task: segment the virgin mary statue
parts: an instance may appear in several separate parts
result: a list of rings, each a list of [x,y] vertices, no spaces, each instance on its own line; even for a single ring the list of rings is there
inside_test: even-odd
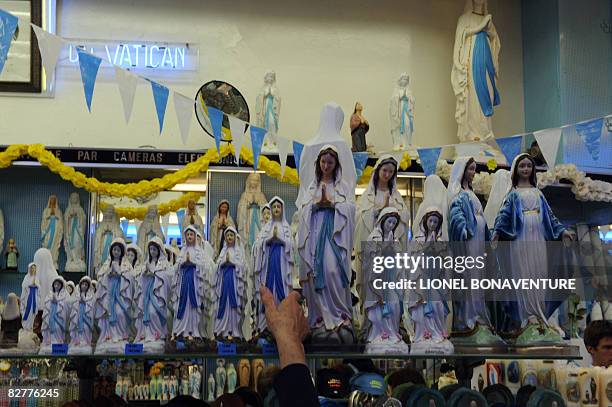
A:
[[[493,139],[491,118],[493,114],[493,107],[499,105],[500,98],[496,85],[498,79],[499,69],[498,57],[500,49],[500,40],[487,7],[487,0],[467,0],[464,12],[458,20],[455,39],[451,77],[452,86],[456,99],[456,108],[455,117],[458,124],[458,137],[461,142]]]

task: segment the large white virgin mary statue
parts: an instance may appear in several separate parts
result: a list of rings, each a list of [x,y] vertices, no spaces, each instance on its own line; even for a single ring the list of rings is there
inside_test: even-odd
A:
[[[261,208],[267,204],[266,198],[261,189],[261,178],[259,173],[251,173],[247,178],[245,189],[240,198],[238,206],[238,214],[237,218],[239,235],[245,238],[246,248],[250,254],[254,243],[262,227]]]
[[[147,210],[144,220],[138,229],[137,238],[137,243],[142,252],[146,254],[146,243],[156,237],[160,238],[164,243],[165,239],[161,226],[159,218],[158,209],[156,205],[151,205]]]
[[[103,218],[101,223],[97,227],[94,239],[95,248],[94,261],[94,266],[97,273],[108,257],[110,246],[113,240],[120,238],[125,239],[124,234],[120,226],[118,218],[112,205],[109,205],[103,212]]]
[[[458,20],[455,39],[451,80],[456,99],[456,108],[455,117],[458,124],[458,139],[463,142],[493,139],[493,135],[491,118],[493,114],[493,107],[500,104],[500,97],[496,87],[499,71],[499,62],[500,40],[487,7],[487,0],[467,0],[464,12]]]
[[[300,172],[302,179],[296,205],[300,213],[298,236],[298,249],[301,261],[300,268],[300,278],[309,309],[309,324],[313,332],[313,341],[321,343],[334,343],[353,344],[355,339],[352,327],[352,304],[350,290],[351,269],[350,262],[353,245],[353,238],[355,211],[355,167],[349,147],[340,134],[344,115],[340,107],[334,103],[327,103],[321,113],[321,122],[318,133],[314,140],[304,147],[300,161]]]
[[[84,210],[80,204],[80,199],[78,193],[74,192],[70,196],[68,206],[64,215],[64,223],[66,227],[64,231],[64,246],[66,253],[67,259],[65,271],[72,272],[86,272],[86,265],[84,261],[85,214]]]
[[[56,269],[58,266],[58,260],[59,250],[63,234],[63,218],[61,208],[60,210],[56,194],[51,194],[49,198],[47,207],[43,211],[41,222],[41,247],[46,248],[51,252]]]
[[[392,94],[390,101],[390,112],[391,131],[393,146],[393,150],[398,151],[403,150],[413,143],[415,99],[409,86],[409,75],[405,72],[400,75],[397,85]]]
[[[256,124],[257,126],[265,129],[273,136],[278,133],[281,102],[281,98],[278,90],[276,86],[276,75],[274,71],[268,71],[264,77],[264,84],[256,99]],[[275,144],[266,138],[264,146],[270,148],[270,147],[274,148]]]

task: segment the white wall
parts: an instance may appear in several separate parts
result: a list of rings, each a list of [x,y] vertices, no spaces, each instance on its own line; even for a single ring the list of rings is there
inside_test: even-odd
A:
[[[268,1],[226,0],[136,1],[58,0],[58,34],[71,38],[176,41],[197,42],[200,48],[200,68],[190,79],[165,82],[169,87],[192,97],[204,82],[214,79],[226,80],[242,91],[254,112],[254,100],[266,69],[277,71],[278,86],[283,98],[280,125],[281,135],[305,141],[315,133],[321,106],[332,99],[345,109],[344,135],[349,141],[348,118],[357,99],[365,105],[364,113],[372,126],[368,138],[379,150],[390,148],[387,101],[401,71],[409,72],[416,101],[415,142],[426,147],[457,142],[450,72],[456,22],[463,9],[463,0],[386,0],[324,1],[272,0]],[[112,69],[101,70],[95,90],[91,115],[87,112],[78,68],[61,67],[57,71],[58,81],[55,99],[23,98],[0,98],[0,144],[40,142],[56,146],[136,147],[149,144],[162,149],[198,149],[213,146],[213,140],[203,132],[194,117],[188,146],[181,143],[171,100],[168,107],[164,131],[160,138],[149,84],[139,83],[132,121],[126,126]],[[500,89],[502,104],[496,111],[494,119],[495,132],[500,137],[520,132],[524,129],[520,0],[492,0],[489,6],[502,41]]]

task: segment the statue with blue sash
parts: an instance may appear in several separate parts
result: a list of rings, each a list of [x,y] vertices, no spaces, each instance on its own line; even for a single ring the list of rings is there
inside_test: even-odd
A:
[[[276,75],[274,71],[268,71],[264,77],[264,84],[256,99],[255,118],[255,122],[256,126],[265,129],[272,137],[278,134],[281,103],[281,98],[276,85]],[[263,152],[272,152],[277,149],[274,142],[270,137],[266,137],[264,141]]]
[[[43,314],[41,331],[43,338],[39,354],[47,355],[52,353],[52,345],[57,344],[65,344],[68,327],[69,307],[68,295],[65,289],[66,284],[62,277],[56,277],[52,283],[52,291],[47,294],[43,308]]]
[[[146,259],[142,266],[141,272],[137,274],[135,286],[136,332],[135,343],[142,343],[144,351],[148,353],[158,353],[164,351],[165,340],[168,334],[168,318],[170,298],[170,282],[173,275],[173,268],[168,262],[163,242],[156,236],[147,243]]]
[[[62,212],[59,206],[58,200],[56,194],[49,195],[48,203],[43,212],[41,222],[41,231],[40,246],[49,250],[51,253],[55,267],[58,268],[58,263],[59,249],[62,242],[64,223]]]
[[[120,226],[119,220],[112,205],[108,205],[103,211],[103,216],[102,221],[97,225],[94,240],[95,251],[94,254],[94,266],[97,276],[100,270],[107,260],[110,252],[110,244],[116,239],[125,239],[124,233]]]
[[[133,290],[133,281],[130,277],[131,266],[126,255],[127,249],[123,239],[116,239],[110,244],[109,256],[98,274],[98,286],[96,296],[95,316],[100,332],[95,352],[97,354],[108,354],[123,353],[133,325],[133,300],[132,296]]]
[[[461,142],[476,141],[484,141],[494,138],[491,119],[494,112],[494,106],[500,105],[500,97],[497,87],[499,68],[499,62],[500,40],[490,14],[488,14],[487,0],[466,0],[464,12],[458,20],[455,39],[451,77],[452,86],[456,99],[456,105],[455,118],[458,124],[457,136]]]
[[[84,260],[85,258],[85,225],[86,216],[84,210],[80,204],[79,193],[73,192],[70,196],[68,206],[64,214],[64,225],[66,226],[64,236],[64,246],[67,259],[65,269],[68,272],[85,272],[87,268]]]
[[[23,329],[33,332],[35,318],[39,311],[42,311],[45,295],[41,294],[40,280],[37,276],[38,271],[38,267],[36,263],[33,262],[28,265],[28,271],[23,280],[20,300],[20,304],[22,319],[22,325]]]
[[[80,279],[76,294],[77,299],[72,304],[70,312],[70,335],[71,339],[69,349],[69,354],[74,355],[84,355],[92,353],[92,344],[94,325],[95,292],[90,277],[85,276]]]

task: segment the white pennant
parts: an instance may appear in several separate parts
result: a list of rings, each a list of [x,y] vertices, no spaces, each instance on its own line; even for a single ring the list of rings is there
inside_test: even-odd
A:
[[[134,100],[138,77],[127,70],[115,65],[114,68],[115,72],[115,76],[121,96],[124,112],[124,116],[127,124],[129,122],[133,108]]]
[[[543,155],[548,165],[548,167],[552,169],[555,165],[557,153],[562,134],[562,128],[553,128],[534,132],[534,136]]]
[[[63,39],[60,37],[45,31],[38,26],[31,24],[37,38],[42,61],[45,71],[47,79],[47,85],[52,77],[63,43]]]
[[[233,116],[228,115],[229,122],[232,139],[232,143],[234,147],[235,151],[236,164],[240,164],[239,163],[240,152],[245,140],[245,133],[246,123],[242,120]]]
[[[175,111],[177,119],[179,126],[181,137],[183,144],[187,144],[187,141],[191,124],[194,106],[194,100],[181,94],[177,92],[174,92],[174,103]]]
[[[286,162],[288,153],[292,147],[292,141],[284,137],[277,135],[275,137],[276,144],[279,153],[279,157],[281,169],[281,176],[284,176],[285,171],[286,167]]]

